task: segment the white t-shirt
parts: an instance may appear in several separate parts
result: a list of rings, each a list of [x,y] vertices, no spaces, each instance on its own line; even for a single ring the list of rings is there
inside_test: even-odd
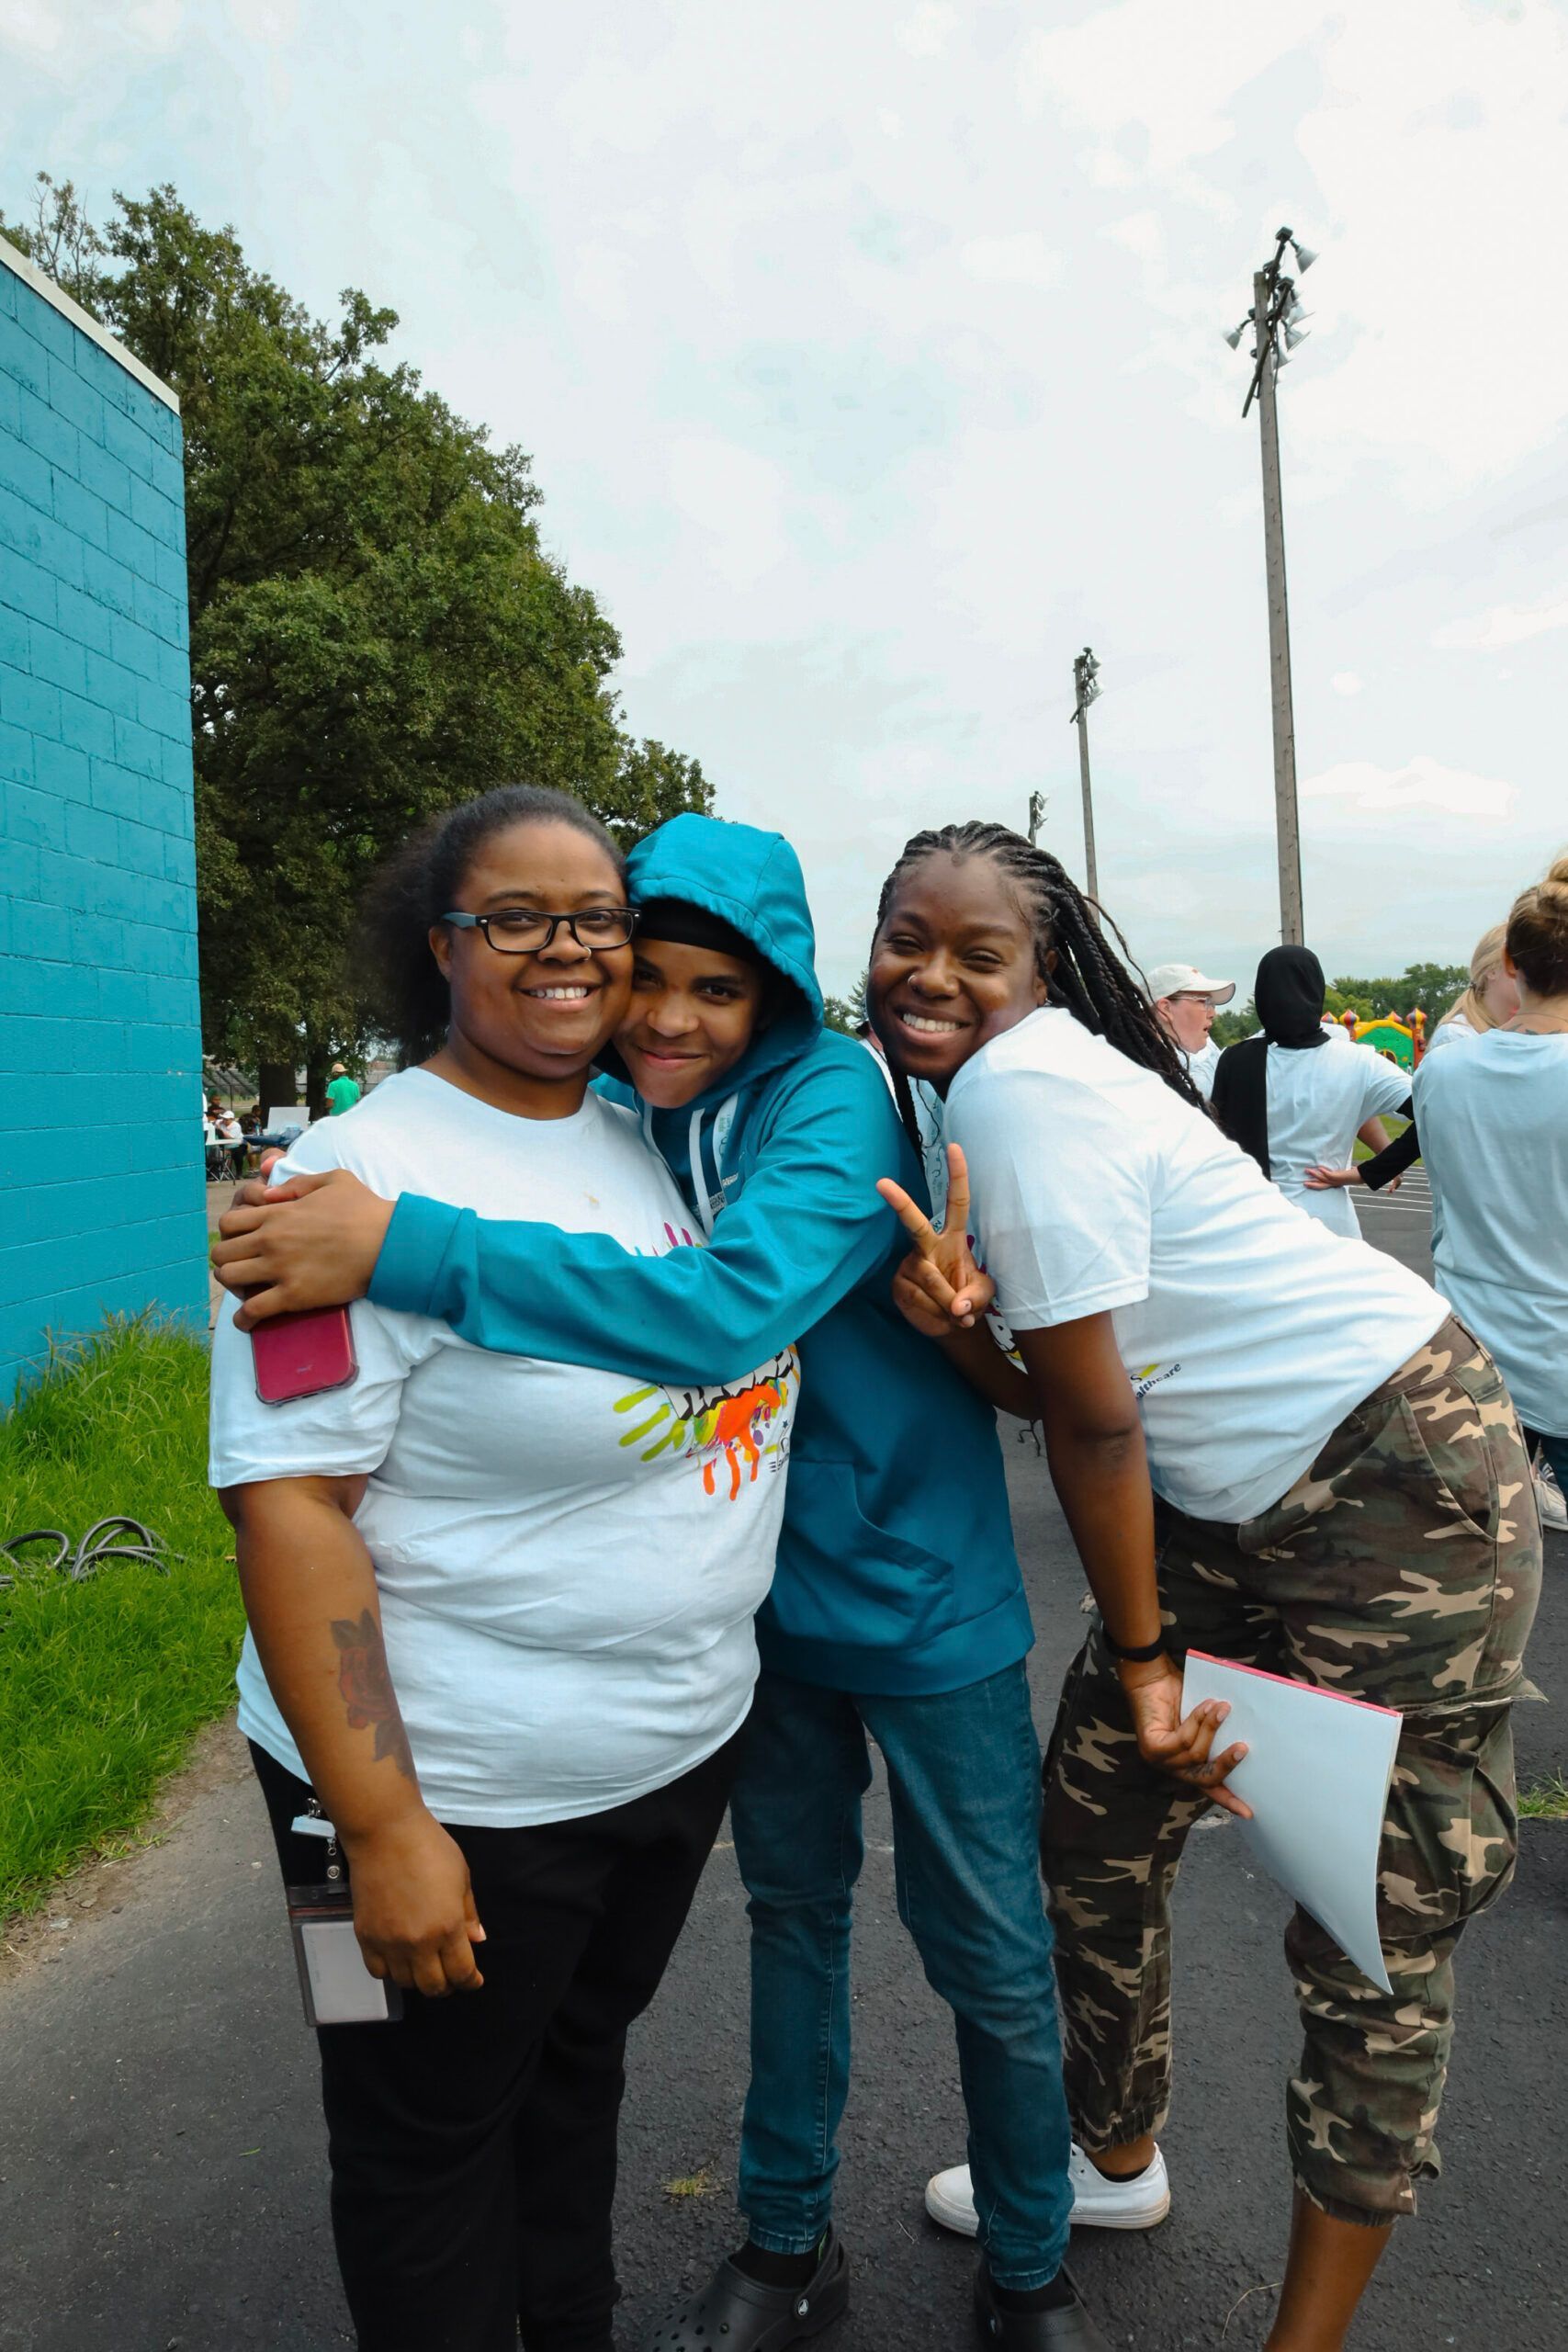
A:
[[[1212,1036],[1195,1052],[1183,1054],[1189,1074],[1206,1101],[1211,1097],[1216,1070],[1222,1049]]]
[[[226,1305],[213,1339],[210,1479],[220,1487],[291,1475],[371,1473],[355,1523],[375,1566],[389,1664],[426,1802],[438,1818],[502,1827],[588,1815],[668,1784],[721,1747],[748,1712],[757,1665],[751,1622],[773,1577],[798,1370],[794,1351],[727,1388],[672,1391],[627,1375],[481,1351],[441,1322],[359,1302],[351,1308],[359,1376],[350,1386],[276,1407],[256,1399],[250,1348]],[[604,1233],[641,1255],[691,1243],[689,1211],[631,1114],[591,1093],[572,1118],[536,1122],[500,1112],[423,1070],[389,1077],[348,1116],[315,1125],[276,1171],[347,1167],[385,1196],[417,1190],[489,1216],[536,1218],[572,1232]],[[247,1636],[239,1673],[241,1729],[297,1774],[304,1770]]]
[[[1429,1058],[1433,1053],[1459,1042],[1473,1040],[1479,1034],[1462,1012],[1455,1012],[1447,1016],[1433,1027],[1428,1036],[1424,1052],[1424,1060]]]
[[[980,1249],[1009,1323],[1021,1332],[1111,1311],[1119,1350],[1139,1399],[1154,1487],[1194,1518],[1236,1522],[1254,1516],[1285,1494],[1342,1419],[1438,1329],[1445,1304],[1424,1281],[1363,1243],[1340,1239],[1303,1216],[1209,1118],[1062,1010],[1043,1009],[991,1042],[958,1073],[946,1101],[949,1133],[968,1155]]]
[[[1472,1036],[1466,1052],[1424,1060],[1416,1080],[1416,1118],[1434,1201],[1433,1256],[1445,1294],[1495,1355],[1524,1421],[1552,1436],[1568,1435],[1568,1036],[1495,1030]]]
[[[1348,1167],[1358,1129],[1372,1115],[1398,1111],[1411,1095],[1411,1076],[1363,1044],[1350,1043],[1348,1050],[1292,1049],[1270,1044],[1267,1050],[1267,1112],[1270,1173],[1283,1193],[1331,1230],[1355,1239],[1359,1232],[1349,1193],[1346,1189],[1314,1191],[1304,1185],[1305,1171],[1314,1164]]]

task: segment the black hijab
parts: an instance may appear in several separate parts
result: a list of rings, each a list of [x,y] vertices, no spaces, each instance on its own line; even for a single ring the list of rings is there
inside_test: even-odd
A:
[[[1271,1044],[1287,1050],[1308,1050],[1328,1043],[1322,1023],[1326,989],[1322,967],[1315,955],[1302,945],[1281,945],[1269,951],[1260,961],[1255,980],[1254,1005],[1262,1025],[1262,1034],[1224,1049],[1217,1067],[1213,1092],[1213,1108],[1225,1132],[1257,1160],[1266,1176],[1270,1175],[1267,1113],[1267,1053]]]

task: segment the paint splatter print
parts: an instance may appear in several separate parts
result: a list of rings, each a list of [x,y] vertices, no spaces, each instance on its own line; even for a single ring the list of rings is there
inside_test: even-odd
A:
[[[698,1464],[705,1493],[718,1492],[720,1473],[727,1473],[728,1500],[738,1500],[744,1482],[756,1483],[765,1463],[772,1471],[786,1459],[785,1442],[772,1433],[791,1400],[791,1383],[798,1392],[799,1363],[792,1347],[747,1377],[728,1384],[674,1390],[653,1383],[642,1385],[616,1400],[615,1410],[634,1419],[619,1442],[623,1447],[637,1447],[643,1461],[671,1451]]]

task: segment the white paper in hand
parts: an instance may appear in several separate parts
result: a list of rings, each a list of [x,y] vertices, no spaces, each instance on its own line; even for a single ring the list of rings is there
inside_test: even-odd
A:
[[[1253,1808],[1253,1820],[1235,1823],[1275,1881],[1335,1939],[1348,1957],[1382,1990],[1391,1992],[1378,1931],[1376,1901],[1381,1836],[1402,1718],[1397,1711],[1367,1705],[1308,1685],[1190,1651],[1186,1658],[1183,1713],[1212,1698],[1231,1705],[1216,1745],[1244,1742],[1249,1751],[1226,1783]]]

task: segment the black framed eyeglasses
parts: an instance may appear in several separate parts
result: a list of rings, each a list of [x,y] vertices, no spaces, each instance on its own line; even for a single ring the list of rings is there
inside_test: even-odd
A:
[[[525,955],[549,948],[559,930],[564,926],[577,944],[590,951],[627,945],[637,926],[637,910],[629,906],[606,906],[581,910],[573,913],[549,913],[530,909],[512,908],[483,915],[457,911],[446,912],[441,920],[456,928],[481,931],[492,950],[504,955]]]

